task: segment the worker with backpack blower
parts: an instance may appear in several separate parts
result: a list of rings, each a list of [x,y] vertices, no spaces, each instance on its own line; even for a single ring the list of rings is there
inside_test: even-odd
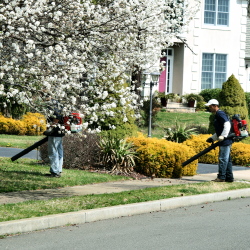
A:
[[[231,123],[228,117],[225,112],[219,109],[219,102],[215,99],[211,99],[204,105],[209,107],[210,112],[211,112],[215,114],[214,124],[215,132],[212,136],[207,139],[207,142],[212,143],[217,140],[220,142],[219,145],[219,155],[218,159],[219,161],[217,178],[212,181],[219,182],[233,182],[234,180],[232,169],[232,164],[230,152],[231,152],[231,147],[233,142],[233,138],[228,136],[230,132],[231,128]]]

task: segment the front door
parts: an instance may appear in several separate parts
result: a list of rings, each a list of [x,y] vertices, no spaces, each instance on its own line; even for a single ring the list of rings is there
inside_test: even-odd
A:
[[[159,87],[158,91],[161,92],[165,92],[165,94],[172,93],[172,80],[173,62],[173,49],[167,49],[163,51],[164,55],[160,60],[160,62],[163,62],[164,69],[161,73],[159,80]]]

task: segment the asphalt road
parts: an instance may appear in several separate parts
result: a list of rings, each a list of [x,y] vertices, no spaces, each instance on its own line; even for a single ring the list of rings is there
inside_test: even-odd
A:
[[[0,157],[10,157],[10,158],[14,156],[24,150],[22,149],[12,148],[4,147],[0,147]],[[21,157],[22,158],[39,159],[39,154],[37,150],[33,150],[31,151],[27,154]]]
[[[231,200],[175,209],[166,211],[102,221],[39,231],[8,237],[0,240],[0,249],[19,250],[67,250],[80,249],[95,250],[99,249],[104,250],[127,250],[131,249],[140,250],[164,250],[168,249],[175,250],[218,250],[233,250],[235,249],[248,250],[250,242],[249,234],[250,216],[250,198],[243,198],[241,199]]]

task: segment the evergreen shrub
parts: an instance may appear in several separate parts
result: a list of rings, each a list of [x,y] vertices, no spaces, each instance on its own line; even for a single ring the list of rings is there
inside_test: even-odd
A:
[[[200,95],[205,99],[203,100],[207,103],[210,99],[217,99],[218,101],[221,90],[220,88],[216,88],[214,89],[206,89],[202,90],[199,94]]]
[[[191,163],[184,167],[182,167],[182,163],[191,157],[195,154],[194,150],[185,145],[173,142],[168,141],[164,139],[151,138],[147,138],[140,134],[138,136],[129,138],[128,141],[134,143],[138,156],[136,163],[135,171],[143,174],[147,176],[151,176],[167,178],[179,178],[183,176],[192,176],[196,174],[197,164],[197,160]]]
[[[248,111],[246,103],[246,98],[245,93],[241,86],[239,82],[235,77],[234,75],[231,75],[226,82],[224,82],[222,86],[222,90],[220,93],[219,97],[220,109],[224,111],[228,115],[231,117],[236,114],[240,115],[241,119],[248,119]]]
[[[247,107],[248,111],[248,115],[250,115],[250,92],[245,92],[246,102]],[[248,118],[250,118],[249,116]]]
[[[138,126],[149,126],[149,116],[150,104],[150,100],[144,100],[143,102],[143,106],[142,106],[140,114],[141,114],[141,119],[138,121],[137,122]],[[155,123],[157,118],[157,114],[161,108],[161,106],[158,101],[158,99],[154,96],[152,99],[152,113],[151,120],[153,127]]]

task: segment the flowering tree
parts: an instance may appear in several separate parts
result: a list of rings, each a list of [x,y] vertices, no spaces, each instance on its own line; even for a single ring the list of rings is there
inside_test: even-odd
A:
[[[78,109],[92,116],[92,120],[98,123],[97,111],[108,116],[116,115],[110,111],[121,99],[120,103],[132,105],[137,98],[128,86],[119,89],[115,86],[120,83],[124,86],[125,73],[134,69],[145,69],[152,66],[160,56],[161,49],[171,44],[173,40],[189,22],[199,6],[199,0],[191,1],[195,4],[191,7],[183,0],[83,0],[0,0],[0,95],[5,97],[6,103],[10,102],[25,103],[42,113],[46,113],[48,105],[53,99],[62,104],[65,112]],[[116,90],[118,94],[118,100],[113,100],[109,94]],[[101,105],[97,105],[98,99],[102,100]]]

